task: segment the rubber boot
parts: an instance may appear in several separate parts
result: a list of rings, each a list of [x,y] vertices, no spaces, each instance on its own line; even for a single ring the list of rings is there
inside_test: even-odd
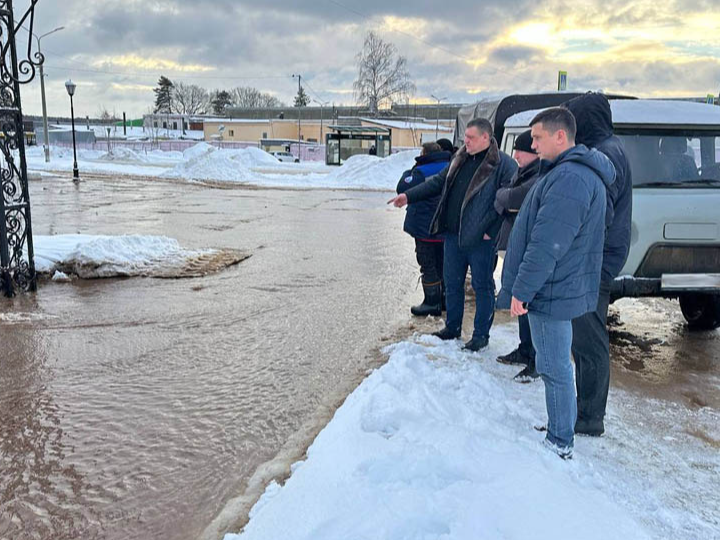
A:
[[[440,316],[442,311],[441,302],[442,304],[442,293],[441,282],[435,282],[437,283],[427,284],[423,283],[424,297],[423,303],[417,306],[413,306],[411,309],[411,313],[416,316],[426,316],[430,315],[435,316]]]

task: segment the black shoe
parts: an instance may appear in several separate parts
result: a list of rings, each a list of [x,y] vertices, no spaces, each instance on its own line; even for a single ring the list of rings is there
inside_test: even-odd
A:
[[[415,316],[425,317],[429,315],[436,316],[440,316],[442,312],[442,291],[440,282],[428,285],[423,282],[424,298],[423,304],[411,307],[411,313]]]
[[[527,366],[514,377],[514,381],[521,383],[530,383],[539,379],[540,375],[535,368],[534,362],[532,362]]]
[[[496,361],[503,364],[512,365],[520,365],[527,366],[530,360],[530,358],[522,353],[519,349],[516,349],[511,352],[505,355],[497,357]]]
[[[460,337],[460,332],[454,332],[446,326],[441,330],[432,334],[432,335],[441,339],[442,340],[451,340],[456,339]]]
[[[583,419],[577,418],[574,430],[576,434],[594,437],[600,437],[604,432],[604,424],[602,419],[592,420]]]
[[[467,351],[476,352],[488,346],[489,341],[489,337],[473,337],[472,339],[465,343],[462,349]]]

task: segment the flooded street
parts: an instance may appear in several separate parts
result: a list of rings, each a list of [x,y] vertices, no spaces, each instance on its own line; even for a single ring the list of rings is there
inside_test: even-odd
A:
[[[35,233],[162,234],[177,238],[184,247],[227,247],[250,250],[252,257],[228,270],[195,280],[115,279],[41,284],[38,293],[0,301],[0,328],[3,376],[0,383],[0,538],[162,538],[196,539],[230,498],[241,493],[257,466],[273,458],[293,433],[320,428],[338,403],[377,361],[380,338],[406,319],[409,296],[416,295],[412,243],[401,230],[402,214],[385,208],[386,194],[330,191],[222,190],[185,184],[131,180],[89,180],[76,189],[67,178],[31,183]]]
[[[408,306],[420,299],[412,240],[402,232],[403,212],[386,207],[387,193],[318,190],[216,189],[193,184],[129,179],[89,179],[76,188],[68,178],[47,178],[31,183],[34,232],[39,235],[73,233],[102,234],[163,234],[177,239],[187,249],[214,247],[246,250],[253,255],[240,264],[202,278],[172,280],[140,278],[41,283],[38,293],[0,301],[0,461],[0,539],[197,539],[231,499],[243,493],[256,469],[282,452],[289,462],[297,458],[344,398],[382,358],[378,348],[415,330],[434,330],[438,324],[430,319],[410,322]],[[613,386],[666,401],[689,411],[707,407],[720,412],[720,332],[688,332],[676,302],[653,300],[621,300],[611,308]],[[715,433],[688,425],[687,434],[719,446]],[[501,312],[497,324],[510,319]]]

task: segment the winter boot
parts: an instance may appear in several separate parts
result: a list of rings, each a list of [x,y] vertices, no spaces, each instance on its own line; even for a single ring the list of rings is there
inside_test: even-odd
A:
[[[442,311],[442,293],[441,282],[435,282],[437,283],[427,284],[423,283],[424,297],[423,303],[417,306],[411,307],[411,313],[416,316],[423,317],[430,315],[435,316],[440,316]]]
[[[497,357],[497,362],[509,365],[520,365],[527,366],[530,361],[530,358],[522,353],[518,348],[507,354]]]
[[[488,346],[489,341],[489,337],[473,337],[472,339],[465,343],[461,350],[476,352]]]
[[[460,337],[460,331],[454,332],[446,326],[441,330],[432,334],[432,335],[441,339],[442,340],[451,340],[456,339]]]
[[[576,434],[594,437],[600,437],[604,432],[604,424],[603,419],[591,419],[577,418],[574,430]]]
[[[528,363],[525,368],[516,375],[515,374],[514,381],[521,383],[530,383],[539,379],[541,375],[536,371],[535,358],[529,358]]]

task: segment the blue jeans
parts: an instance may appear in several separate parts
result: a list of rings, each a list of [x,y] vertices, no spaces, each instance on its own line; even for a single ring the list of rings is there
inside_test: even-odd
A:
[[[561,447],[572,447],[574,443],[574,431],[577,415],[577,408],[574,377],[570,356],[572,340],[572,322],[568,320],[555,320],[531,310],[528,315],[531,329],[533,345],[536,351],[536,369],[544,381],[548,421],[547,440]]]
[[[495,296],[495,288],[493,274],[496,256],[492,240],[482,241],[481,246],[468,250],[461,249],[458,244],[458,236],[453,234],[447,234],[445,238],[444,255],[444,279],[446,291],[446,301],[447,313],[446,326],[452,331],[460,335],[464,311],[465,293],[465,282],[468,266],[471,270],[471,283],[476,296],[476,314],[475,312],[473,338],[487,337],[494,318]]]

